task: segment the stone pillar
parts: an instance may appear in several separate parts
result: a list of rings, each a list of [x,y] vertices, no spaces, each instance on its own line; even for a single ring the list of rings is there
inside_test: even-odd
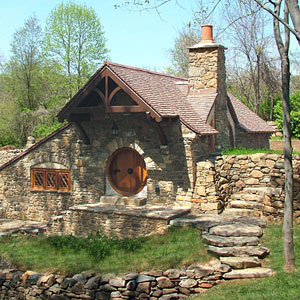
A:
[[[215,127],[219,132],[216,138],[216,151],[230,147],[227,119],[227,96],[226,79],[224,46],[215,43],[212,37],[212,25],[202,25],[202,40],[197,44],[189,48],[189,82],[191,87],[190,92],[195,93],[207,90],[212,92],[217,92],[217,96],[215,110]],[[211,34],[207,34],[207,28],[209,33]]]

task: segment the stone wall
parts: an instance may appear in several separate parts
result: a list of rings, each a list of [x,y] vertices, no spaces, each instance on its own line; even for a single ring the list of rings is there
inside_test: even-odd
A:
[[[208,154],[208,138],[201,139],[196,138],[196,134],[180,123],[178,119],[171,121],[162,121],[161,126],[169,140],[168,145],[162,145],[156,126],[142,114],[131,114],[108,116],[87,122],[82,123],[91,142],[90,146],[84,144],[79,131],[75,125],[71,125],[38,146],[14,163],[0,171],[0,201],[2,209],[1,216],[7,218],[14,218],[41,221],[47,221],[72,206],[87,203],[97,203],[106,192],[106,167],[109,156],[117,149],[123,147],[131,147],[141,154],[145,161],[148,173],[147,188],[147,205],[165,205],[173,206],[176,202],[180,205],[186,206],[190,204],[189,200],[192,198],[195,179],[195,169],[196,163]],[[50,163],[57,164],[71,171],[72,189],[71,193],[62,193],[31,190],[30,169],[40,165]],[[118,124],[119,133],[116,137],[111,134],[112,125],[115,120]],[[197,147],[193,146],[197,143]]]
[[[50,235],[52,234],[57,235],[72,234],[77,235],[86,236],[92,233],[96,233],[100,230],[107,235],[115,235],[122,238],[134,238],[148,235],[154,232],[161,234],[166,233],[168,228],[169,220],[165,218],[142,216],[144,215],[128,211],[115,210],[111,207],[104,207],[101,209],[93,209],[93,207],[88,207],[76,208],[72,207],[70,210],[63,212],[61,216],[54,217],[51,224],[46,233]]]
[[[247,148],[258,149],[269,149],[270,147],[269,138],[270,134],[266,133],[258,133],[254,134],[248,133],[241,129],[237,127],[235,129],[235,147]]]
[[[2,150],[0,148],[0,166],[7,162],[25,150],[23,149],[18,149]]]
[[[229,266],[221,263],[216,259],[209,264],[205,265],[192,265],[187,268],[175,269],[171,269],[164,271],[154,271],[139,273],[129,273],[122,276],[116,276],[112,274],[101,275],[90,272],[85,272],[77,274],[72,277],[66,277],[61,275],[49,274],[46,275],[29,271],[24,272],[13,269],[8,269],[0,271],[0,299],[33,300],[43,299],[58,300],[82,299],[89,300],[97,299],[101,300],[118,299],[146,299],[159,300],[184,299],[193,294],[202,294],[209,288],[224,281],[225,274],[231,270]]]
[[[263,198],[261,207],[257,214],[268,220],[279,220],[283,218],[284,196],[284,164],[283,155],[277,154],[267,154],[259,153],[250,155],[230,155],[217,157],[215,163],[208,161],[197,163],[197,177],[196,184],[193,196],[194,198],[192,206],[194,210],[203,213],[216,213],[230,206],[230,202],[235,194],[240,193],[258,192]],[[293,155],[294,179],[294,207],[296,220],[300,223],[300,155]]]

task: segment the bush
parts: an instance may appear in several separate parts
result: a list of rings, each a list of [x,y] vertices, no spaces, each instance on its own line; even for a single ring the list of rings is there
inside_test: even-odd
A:
[[[109,255],[115,250],[125,250],[131,252],[137,249],[141,248],[144,238],[134,239],[120,239],[114,236],[108,237],[99,230],[95,235],[90,234],[87,238],[80,237],[76,237],[72,235],[60,236],[51,236],[46,239],[47,243],[57,249],[62,249],[67,248],[68,250],[77,251],[84,250],[97,260],[104,258]]]
[[[291,129],[292,137],[294,137],[298,139],[300,138],[300,91],[299,91],[290,96],[290,103],[291,111],[290,115],[291,123]],[[277,125],[282,131],[282,102],[278,101],[274,107],[274,117]]]

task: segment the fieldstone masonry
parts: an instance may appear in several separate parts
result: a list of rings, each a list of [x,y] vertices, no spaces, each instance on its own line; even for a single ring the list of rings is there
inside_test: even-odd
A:
[[[85,272],[69,277],[56,274],[45,274],[29,271],[24,272],[14,269],[7,269],[0,271],[0,299],[9,299],[24,300],[39,299],[62,300],[80,299],[91,300],[97,299],[101,300],[126,299],[144,299],[161,300],[184,299],[194,294],[203,294],[210,288],[223,282],[228,279],[241,278],[239,274],[240,270],[231,270],[230,266],[216,259],[207,264],[195,264],[186,268],[176,269],[171,269],[164,271],[159,270],[140,273],[129,273],[119,276],[108,274],[103,275],[90,272]],[[255,274],[252,269],[248,269],[248,274],[244,273],[244,278],[272,276],[273,272],[269,270],[257,268]]]
[[[176,269],[171,269],[164,271],[160,270],[140,273],[129,273],[122,276],[116,276],[112,274],[108,274],[102,275],[91,272],[85,272],[68,277],[52,274],[43,274],[30,271],[23,272],[15,269],[8,269],[0,271],[0,299],[15,299],[19,300],[40,299],[60,300],[81,299],[89,300],[96,299],[102,300],[117,299],[151,299],[169,300],[174,299],[184,299],[193,294],[199,293],[203,293],[209,288],[224,281],[223,276],[232,269],[228,266],[216,260],[207,265],[192,265],[188,268]]]
[[[230,148],[229,141],[229,137],[227,121],[227,100],[226,79],[224,47],[216,44],[205,44],[200,43],[190,48],[189,49],[189,83],[192,85],[191,90],[198,91],[209,89],[217,91],[218,95],[215,104],[215,114],[217,117],[214,121],[214,126],[220,132],[216,137],[216,149],[218,150]]]
[[[147,205],[155,205],[174,206],[174,202],[181,206],[189,206],[193,193],[196,169],[196,163],[202,159],[208,151],[208,138],[197,138],[194,133],[177,120],[169,122],[161,122],[166,134],[173,137],[168,145],[162,145],[158,137],[157,130],[142,114],[133,118],[129,114],[127,117],[123,116],[116,118],[120,128],[120,133],[116,138],[111,135],[112,118],[100,121],[93,121],[91,125],[83,123],[91,140],[91,145],[84,144],[76,127],[71,124],[12,164],[0,171],[0,188],[1,216],[5,218],[27,219],[38,221],[49,221],[53,216],[60,215],[62,211],[80,204],[99,203],[100,197],[106,194],[106,166],[109,156],[117,149],[123,147],[130,147],[138,151],[145,161],[148,174],[147,187]],[[31,191],[30,169],[40,165],[54,164],[71,171],[72,183],[72,192],[66,193]],[[127,134],[134,126],[135,130],[135,135]],[[100,132],[97,128],[102,128]]]
[[[217,213],[221,211],[230,214],[253,215],[261,217],[267,220],[279,220],[283,218],[284,196],[284,164],[283,155],[258,153],[250,155],[236,155],[221,156],[217,157],[214,163],[210,161],[200,162],[197,165],[197,178],[192,201],[192,208],[196,211],[203,213]],[[300,179],[299,175],[300,159],[299,155],[293,155],[294,179],[294,216],[297,222],[300,222]]]
[[[268,220],[279,220],[283,217],[284,195],[284,168],[282,155],[276,154],[264,154],[220,156],[210,160],[205,160],[203,153],[207,152],[208,143],[206,138],[197,137],[184,126],[179,127],[175,121],[168,130],[174,135],[178,134],[178,142],[167,146],[151,142],[155,139],[156,131],[148,128],[145,140],[140,140],[135,137],[128,137],[124,134],[109,142],[97,135],[95,131],[90,134],[95,136],[91,146],[83,144],[76,129],[71,125],[35,150],[31,151],[20,160],[0,172],[0,187],[1,217],[39,221],[50,221],[53,217],[64,215],[65,228],[72,228],[72,221],[77,220],[75,224],[80,224],[80,215],[88,215],[88,213],[69,209],[77,205],[99,203],[101,196],[105,195],[105,170],[107,158],[116,148],[124,146],[131,146],[142,154],[145,160],[149,175],[147,183],[147,206],[163,205],[167,207],[184,207],[191,208],[193,213],[200,214],[217,214],[222,213],[260,216]],[[52,162],[72,171],[72,193],[43,192],[31,191],[30,174],[30,167],[48,162]],[[300,222],[300,184],[299,171],[300,155],[293,155],[295,186],[294,199],[295,219]],[[21,152],[19,150],[10,150],[1,152],[2,162]],[[114,216],[120,219],[115,222],[122,225],[124,216]],[[142,119],[138,121],[143,124],[146,120]],[[58,217],[56,224],[61,224]],[[104,147],[106,151],[98,151]],[[159,186],[159,194],[155,191]],[[199,150],[202,146],[203,152]]]

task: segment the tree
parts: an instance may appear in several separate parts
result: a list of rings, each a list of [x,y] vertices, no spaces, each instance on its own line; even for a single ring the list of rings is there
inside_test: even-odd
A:
[[[38,103],[37,87],[38,75],[41,63],[41,51],[42,31],[37,18],[34,16],[26,20],[23,27],[15,32],[13,38],[11,45],[12,56],[7,67],[12,77],[12,83],[15,87],[15,93],[18,98],[19,106],[23,109],[27,109],[31,110],[36,108]]]
[[[265,2],[265,3],[259,0],[255,0],[255,2],[261,6],[262,8],[268,12],[279,22],[287,29],[294,34],[294,35],[300,45],[300,11],[298,3],[298,0],[286,0],[285,3],[287,6],[288,12],[288,16],[289,14],[291,18],[294,26],[294,29],[289,23],[289,21],[284,18],[282,18],[279,14],[275,13],[275,7],[280,4],[280,6],[282,1],[278,1],[269,0]],[[268,6],[268,5],[272,5],[273,9]]]
[[[293,239],[293,178],[292,155],[291,133],[290,120],[290,105],[289,101],[290,93],[290,66],[288,52],[289,54],[290,30],[285,26],[285,40],[283,41],[280,30],[278,17],[273,19],[274,34],[281,61],[282,85],[282,99],[283,121],[284,147],[285,182],[285,192],[284,215],[284,225],[283,229],[284,233],[284,246],[285,270],[289,272],[295,271],[295,263]],[[289,11],[287,3],[284,3],[284,20],[288,25],[289,19]],[[274,13],[278,16],[280,15],[280,11],[282,0],[278,0],[274,6]]]
[[[188,77],[189,58],[189,54],[188,47],[192,46],[200,41],[200,35],[194,30],[190,28],[186,29],[188,30],[184,29],[180,32],[178,37],[176,39],[174,44],[174,48],[170,50],[170,54],[172,59],[172,66],[170,70],[168,72],[178,76]]]
[[[272,116],[274,98],[280,86],[278,83],[278,72],[275,63],[276,58],[272,52],[274,43],[270,36],[266,34],[266,14],[256,3],[251,0],[242,1],[232,1],[224,10],[223,15],[228,24],[226,27],[231,29],[225,31],[226,37],[231,43],[229,52],[227,58],[229,83],[233,93],[241,99],[253,110],[258,114],[262,112],[260,104],[264,101],[271,105],[270,114]]]
[[[25,21],[24,26],[14,33],[11,48],[12,55],[9,62],[4,65],[4,74],[2,75],[3,87],[2,99],[6,99],[7,106],[5,109],[6,115],[4,117],[11,128],[5,134],[9,132],[14,135],[8,139],[25,143],[28,135],[34,126],[35,121],[32,112],[38,108],[40,99],[43,93],[39,86],[41,78],[40,68],[42,63],[41,54],[42,31],[37,18],[34,15]]]
[[[289,54],[290,32],[293,32],[300,45],[300,12],[298,2],[297,0],[288,0],[284,1],[280,0],[273,1],[270,0],[264,3],[259,0],[255,0],[259,5],[273,16],[273,21],[274,35],[281,61],[282,102],[283,122],[284,146],[285,183],[284,223],[283,227],[284,235],[284,256],[285,262],[284,267],[287,272],[292,272],[296,270],[295,263],[293,236],[293,177],[292,154],[291,134],[290,115],[290,67]],[[279,22],[284,25],[284,41],[280,29]],[[292,20],[294,25],[294,29],[289,23],[289,16]],[[282,4],[284,5],[283,12],[283,16],[281,16],[281,8]],[[272,5],[273,9],[269,7],[268,4]]]
[[[69,1],[67,4],[63,3],[59,5],[50,13],[45,30],[44,49],[46,56],[57,63],[68,77],[68,82],[69,98],[73,95],[91,75],[97,68],[97,67],[107,56],[108,51],[105,46],[105,42],[104,33],[99,18],[94,10],[84,5],[79,5]]]

